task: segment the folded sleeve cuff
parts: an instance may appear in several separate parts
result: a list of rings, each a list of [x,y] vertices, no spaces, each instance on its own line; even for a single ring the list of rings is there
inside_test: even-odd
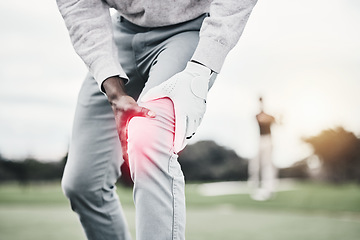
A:
[[[203,64],[212,70],[217,73],[219,73],[221,69],[227,55],[231,49],[230,47],[226,46],[219,42],[215,41],[211,38],[203,37],[204,38],[200,38],[198,45],[191,59],[195,61],[199,62]]]
[[[104,90],[102,87],[103,82],[109,77],[118,76],[124,79],[128,80],[128,78],[126,74],[120,65],[121,64],[114,64],[114,62],[111,62],[103,59],[99,59],[95,62],[94,62],[90,68],[90,71],[98,84],[100,91],[105,94]]]

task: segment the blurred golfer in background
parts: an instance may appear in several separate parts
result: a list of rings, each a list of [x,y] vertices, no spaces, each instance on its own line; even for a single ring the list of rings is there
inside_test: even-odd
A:
[[[260,113],[256,115],[256,118],[259,126],[260,136],[259,145],[259,149],[258,153],[256,157],[250,160],[249,165],[249,182],[251,186],[253,191],[251,196],[254,200],[263,201],[267,200],[274,196],[275,187],[277,175],[277,170],[274,165],[272,159],[272,150],[273,148],[271,136],[271,125],[275,123],[275,118],[272,116],[264,112],[263,101],[262,97],[259,98],[260,108]]]

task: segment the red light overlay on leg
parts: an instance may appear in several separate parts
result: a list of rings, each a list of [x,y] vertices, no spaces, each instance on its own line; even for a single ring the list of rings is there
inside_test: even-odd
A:
[[[156,113],[156,118],[134,117],[130,120],[128,127],[128,146],[129,164],[132,177],[135,183],[137,176],[146,177],[151,177],[154,168],[166,172],[168,171],[168,159],[173,153],[173,148],[175,129],[175,117],[173,103],[168,97],[155,100],[143,104],[142,106],[147,108]]]

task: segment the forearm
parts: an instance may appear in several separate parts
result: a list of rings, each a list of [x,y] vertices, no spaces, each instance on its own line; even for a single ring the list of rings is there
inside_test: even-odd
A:
[[[116,99],[118,99],[122,96],[127,95],[125,89],[125,79],[123,79],[117,76],[113,76],[106,79],[102,84],[102,89],[106,94],[110,102]]]
[[[210,10],[210,16],[205,19],[200,31],[200,40],[192,59],[203,64],[218,73],[219,72],[228,53],[237,43],[242,34],[251,12],[257,1],[258,0],[230,0],[226,1],[220,0],[214,0],[211,5]]]

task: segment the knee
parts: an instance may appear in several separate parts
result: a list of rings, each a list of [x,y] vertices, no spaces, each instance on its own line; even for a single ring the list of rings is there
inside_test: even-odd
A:
[[[62,190],[64,194],[69,200],[77,198],[78,195],[80,195],[81,187],[76,184],[68,178],[64,177],[63,176],[61,183]]]
[[[78,180],[73,177],[63,177],[61,184],[62,190],[65,196],[69,199],[71,203],[80,202],[85,201],[83,200],[90,201],[97,201],[98,198],[96,189],[92,189],[92,186],[81,179],[78,179]]]

